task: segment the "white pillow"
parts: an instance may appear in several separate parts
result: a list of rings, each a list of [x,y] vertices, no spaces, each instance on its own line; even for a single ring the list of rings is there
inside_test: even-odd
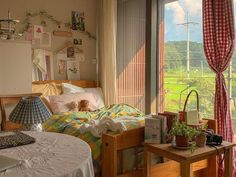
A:
[[[83,88],[67,83],[62,83],[62,86],[63,94],[78,93],[85,93],[85,90]]]
[[[103,96],[102,89],[98,87],[96,88],[84,88],[85,92],[88,93],[92,93],[94,95],[97,105],[96,105],[99,109],[105,106]]]

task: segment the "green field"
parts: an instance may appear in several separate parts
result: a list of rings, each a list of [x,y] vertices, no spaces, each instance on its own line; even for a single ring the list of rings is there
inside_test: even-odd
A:
[[[172,111],[176,112],[183,109],[184,103],[187,95],[190,90],[194,89],[198,91],[200,100],[200,108],[201,116],[204,117],[211,117],[213,116],[214,104],[214,100],[215,78],[215,74],[212,72],[207,72],[203,74],[195,71],[191,71],[189,74],[189,80],[187,77],[187,73],[183,71],[179,71],[175,72],[173,71],[171,72],[165,72],[164,75],[165,80],[164,84],[165,96],[165,110]],[[194,94],[190,97],[187,108],[190,109],[195,109],[196,107],[196,98]],[[236,88],[236,82],[233,82],[233,87],[235,91]],[[235,111],[233,110],[235,110],[234,106],[232,106],[233,114]],[[188,87],[189,85],[189,89],[187,89]]]

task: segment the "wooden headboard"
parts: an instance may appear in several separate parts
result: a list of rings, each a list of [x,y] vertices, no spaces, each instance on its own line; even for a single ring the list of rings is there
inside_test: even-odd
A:
[[[69,83],[80,87],[87,88],[94,88],[99,86],[99,82],[95,81],[81,80],[48,80],[46,81],[35,81],[31,83],[36,84],[42,84],[51,83],[53,82],[57,84],[65,83]]]

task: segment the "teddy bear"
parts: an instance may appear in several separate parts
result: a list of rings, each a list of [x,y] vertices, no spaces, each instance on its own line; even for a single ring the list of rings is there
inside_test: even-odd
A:
[[[76,112],[78,111],[78,104],[74,101],[72,101],[72,102],[68,104],[69,111]]]
[[[87,100],[81,100],[78,105],[78,111],[88,111],[88,112],[92,111],[89,107],[89,101]]]

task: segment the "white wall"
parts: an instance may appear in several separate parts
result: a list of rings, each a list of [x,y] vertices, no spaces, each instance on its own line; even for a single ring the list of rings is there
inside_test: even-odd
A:
[[[40,10],[44,10],[54,17],[56,19],[63,22],[71,22],[71,12],[75,10],[85,12],[85,28],[90,32],[95,35],[96,33],[96,16],[97,0],[1,0],[0,11],[0,18],[7,18],[7,11],[9,7],[13,18],[18,19],[22,21],[25,17],[26,12],[35,12]],[[69,38],[52,36],[52,47],[45,49],[52,51],[56,51],[62,47],[66,41],[73,41],[73,38],[81,38],[83,41],[83,46],[81,47],[84,51],[86,61],[80,63],[81,74],[81,79],[94,80],[96,79],[96,64],[93,63],[93,59],[96,58],[96,40],[90,39],[85,35],[75,31],[72,38]],[[56,58],[54,58],[54,79],[65,79],[67,75],[60,75],[58,74]],[[52,32],[53,30],[57,30],[57,26],[47,20],[47,27],[43,30],[47,32]],[[39,24],[40,22],[39,18],[32,18],[32,24]],[[23,25],[18,24],[16,29],[21,29]],[[34,48],[39,48],[39,45],[33,45]],[[62,26],[61,30],[67,30]]]
[[[31,90],[32,75],[31,52],[31,44],[27,42],[5,41],[1,41],[0,44],[0,95],[5,94],[31,93]]]

